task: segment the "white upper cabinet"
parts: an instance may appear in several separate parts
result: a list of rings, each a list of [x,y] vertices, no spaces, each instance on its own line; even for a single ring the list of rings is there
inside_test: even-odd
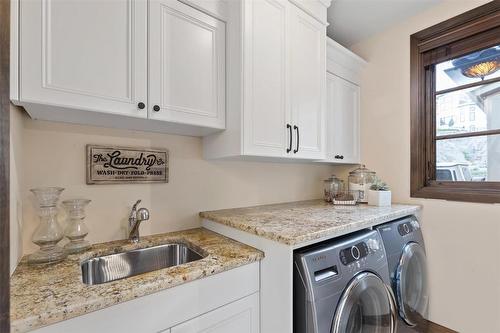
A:
[[[325,156],[324,114],[325,108],[325,69],[326,26],[293,5],[290,8],[290,24],[291,28],[290,41],[290,56],[291,108],[293,128],[295,133],[294,140],[293,154],[298,157],[317,159]]]
[[[147,3],[143,1],[127,1],[123,0],[107,1],[53,0],[20,0],[20,30],[22,34],[20,41],[20,101],[28,103],[37,103],[92,111],[105,112],[143,118],[147,118],[147,110],[138,108],[138,102],[147,103]]]
[[[328,126],[327,145],[327,159],[347,163],[360,163],[359,120],[359,113],[360,87],[352,83],[333,74],[327,73],[327,122]]]
[[[244,11],[245,17],[244,21],[246,34],[244,64],[244,119],[243,123],[244,129],[244,150],[246,154],[261,156],[270,156],[279,157],[286,156],[287,137],[286,123],[290,121],[287,102],[287,65],[286,61],[287,33],[287,2],[278,0],[260,0],[258,1],[246,1]]]
[[[326,75],[327,85],[326,94],[327,98],[326,117],[326,157],[321,162],[357,164],[361,162],[360,149],[360,77],[361,71],[366,62],[358,56],[332,40],[328,38],[327,43],[327,71]]]
[[[14,102],[24,106],[32,117],[38,119],[194,135],[204,135],[225,129],[225,22],[215,18],[217,9],[224,13],[225,2],[219,1],[218,6],[207,9],[210,15],[201,10],[198,1],[191,7],[176,0],[117,0],[97,1],[75,0],[20,0],[19,12],[13,14],[13,26],[19,21],[19,54],[19,66],[12,69],[13,75],[19,75],[19,86],[12,97]]]
[[[229,158],[247,156],[259,157],[309,159],[314,160],[324,158],[326,149],[324,122],[326,101],[325,84],[326,12],[330,1],[318,0],[244,0],[229,2],[228,47],[228,101],[226,119],[226,131],[208,136],[204,138],[204,153],[206,158]]]
[[[164,120],[179,123],[185,123],[224,129],[225,123],[225,23],[176,0],[150,0],[149,5],[149,86],[150,106],[148,111],[151,119]]]

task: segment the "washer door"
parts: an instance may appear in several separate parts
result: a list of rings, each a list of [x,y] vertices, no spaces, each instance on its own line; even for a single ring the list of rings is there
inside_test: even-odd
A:
[[[396,291],[398,302],[400,315],[406,323],[412,326],[426,325],[424,319],[427,314],[427,310],[429,297],[427,279],[427,273],[426,256],[423,247],[417,243],[412,242],[407,244],[404,248],[396,274]]]
[[[339,302],[333,321],[331,332],[334,333],[392,333],[395,331],[396,319],[396,314],[395,305],[390,291],[381,279],[375,274],[368,272],[363,272],[354,277],[349,284]]]

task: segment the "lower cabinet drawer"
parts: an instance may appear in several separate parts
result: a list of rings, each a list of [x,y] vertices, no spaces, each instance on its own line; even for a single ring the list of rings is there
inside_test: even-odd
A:
[[[174,327],[166,331],[172,333],[200,333],[204,332],[217,333],[259,333],[259,293],[251,295],[190,320]]]

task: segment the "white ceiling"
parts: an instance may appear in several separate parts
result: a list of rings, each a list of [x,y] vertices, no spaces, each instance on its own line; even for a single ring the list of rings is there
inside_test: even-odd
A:
[[[330,24],[328,28],[328,36],[345,46],[349,47],[388,28],[393,25],[402,21],[441,2],[443,0],[333,0],[331,6],[328,10],[328,21]]]

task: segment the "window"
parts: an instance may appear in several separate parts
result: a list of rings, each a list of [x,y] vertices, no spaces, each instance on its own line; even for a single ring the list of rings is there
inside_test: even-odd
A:
[[[411,36],[411,197],[437,198],[442,199],[481,202],[500,202],[500,1],[494,1],[417,33]]]
[[[469,114],[469,121],[475,121],[475,111],[471,111]],[[500,50],[500,46],[498,47],[496,48]]]

